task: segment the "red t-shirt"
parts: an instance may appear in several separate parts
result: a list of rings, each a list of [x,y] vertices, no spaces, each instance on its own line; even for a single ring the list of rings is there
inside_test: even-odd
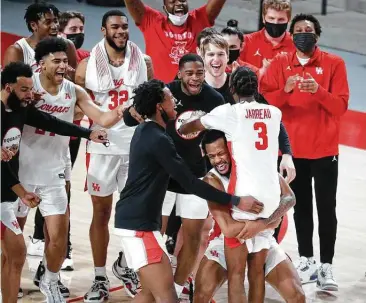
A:
[[[84,59],[90,56],[90,52],[82,49],[77,49],[77,63],[79,63]]]
[[[263,67],[263,59],[273,59],[277,54],[287,52],[291,52],[295,51],[295,47],[291,38],[290,34],[287,32],[282,40],[279,44],[275,46],[269,41],[265,35],[265,29],[260,30],[244,36],[244,48],[240,55],[240,59],[245,62],[249,63],[259,68]]]
[[[206,10],[206,6],[190,11],[186,23],[182,26],[178,27],[169,22],[166,15],[145,5],[145,12],[141,24],[137,24],[144,36],[146,48],[146,54],[151,57],[153,64],[155,78],[159,79],[167,83],[173,81],[178,71],[178,64],[181,57],[187,53],[196,53],[196,37],[204,28],[214,26],[209,21]]]
[[[324,52],[317,48],[315,52],[307,64],[303,66],[300,64],[295,52],[280,55],[275,58],[266,70],[261,78],[260,87],[261,92],[269,103],[279,108],[282,112],[283,121],[289,136],[294,157],[297,158],[316,159],[329,156],[333,156],[338,154],[339,135],[339,128],[340,118],[347,110],[349,98],[349,90],[346,72],[346,68],[343,59],[335,55]],[[307,73],[309,73],[319,85],[317,92],[313,94],[300,91],[297,85],[291,93],[285,93],[284,88],[288,77],[298,74],[302,77],[308,78]]]

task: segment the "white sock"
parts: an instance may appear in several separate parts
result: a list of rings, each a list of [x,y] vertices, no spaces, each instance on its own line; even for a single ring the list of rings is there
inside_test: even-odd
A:
[[[179,298],[182,293],[184,286],[179,285],[176,283],[174,283],[175,288],[178,298]]]
[[[103,267],[95,267],[95,276],[99,276],[106,277],[106,268],[105,266]]]
[[[57,271],[56,273],[49,271],[47,267],[45,269],[44,281],[47,283],[54,282],[58,281],[59,277],[59,273]]]

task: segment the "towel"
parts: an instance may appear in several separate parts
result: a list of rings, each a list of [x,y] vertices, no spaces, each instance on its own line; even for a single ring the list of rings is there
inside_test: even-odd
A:
[[[115,85],[113,81],[111,72],[109,66],[109,61],[105,45],[105,39],[102,39],[92,50],[87,64],[85,84],[85,87],[93,92],[104,93],[114,89]],[[147,69],[142,52],[136,44],[130,41],[127,41],[124,64],[128,65],[128,71],[124,80],[124,84],[128,86],[135,86],[140,84],[140,79],[142,78],[147,80]]]

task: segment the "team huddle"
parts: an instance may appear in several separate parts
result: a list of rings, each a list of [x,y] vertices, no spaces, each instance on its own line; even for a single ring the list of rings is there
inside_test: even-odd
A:
[[[202,7],[189,12],[187,1],[164,1],[164,14],[146,5],[140,0],[125,0],[128,12],[145,37],[146,55],[129,37],[129,17],[119,9],[104,13],[101,23],[102,38],[90,52],[82,51],[84,16],[77,12],[60,13],[54,5],[43,3],[32,4],[26,9],[25,20],[32,36],[18,40],[6,50],[1,74],[2,138],[1,169],[2,189],[1,212],[2,266],[1,291],[3,302],[12,303],[22,296],[21,275],[27,252],[23,232],[29,210],[36,207],[35,231],[28,248],[38,245],[38,255],[43,256],[33,280],[49,303],[65,302],[71,291],[61,282],[60,270],[74,270],[70,234],[70,178],[81,138],[87,139],[85,189],[91,196],[93,212],[89,234],[96,278],[84,297],[84,303],[101,302],[109,298],[110,284],[106,269],[110,220],[115,190],[121,195],[115,206],[114,232],[121,240],[120,252],[111,269],[134,302],[177,302],[188,294],[193,302],[209,303],[223,284],[228,281],[228,302],[265,302],[265,280],[288,302],[306,302],[302,284],[315,281],[320,289],[329,291],[338,289],[331,267],[334,250],[318,269],[311,255],[300,253],[300,263],[295,266],[278,244],[283,238],[283,221],[287,221],[287,212],[296,205],[295,193],[289,185],[297,177],[292,155],[299,152],[292,147],[294,128],[287,129],[289,107],[298,105],[300,98],[318,98],[320,105],[329,113],[340,115],[344,108],[335,101],[348,102],[348,87],[334,88],[329,82],[346,71],[342,59],[321,51],[316,44],[322,30],[315,16],[299,14],[292,19],[289,32],[285,31],[291,18],[290,0],[263,0],[263,30],[244,36],[234,19],[220,32],[213,26],[226,0],[210,0]],[[164,236],[176,242],[179,228],[182,232],[180,250],[168,251]],[[334,74],[319,73],[319,64],[335,65]],[[80,121],[85,116],[89,118],[90,128],[80,127]],[[243,286],[247,276],[249,284],[248,296]],[[170,231],[172,222],[177,226],[175,232]]]

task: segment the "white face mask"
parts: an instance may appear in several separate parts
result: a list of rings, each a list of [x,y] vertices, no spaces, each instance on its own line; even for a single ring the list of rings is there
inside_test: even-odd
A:
[[[188,17],[188,13],[184,14],[186,15],[180,16],[179,16],[168,13],[168,17],[171,22],[176,26],[181,26],[186,22]]]

